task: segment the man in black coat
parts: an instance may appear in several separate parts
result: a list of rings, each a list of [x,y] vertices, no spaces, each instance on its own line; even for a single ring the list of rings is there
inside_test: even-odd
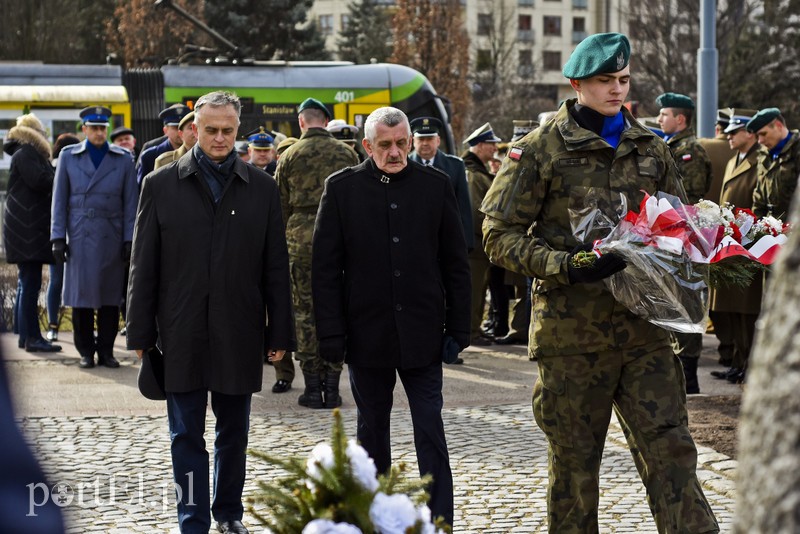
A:
[[[434,168],[422,166],[407,160],[412,140],[407,116],[395,108],[378,108],[366,119],[363,145],[370,157],[365,162],[334,174],[327,178],[315,225],[312,254],[312,289],[320,357],[329,361],[345,361],[349,366],[351,388],[358,410],[357,437],[383,473],[391,464],[389,425],[396,375],[400,376],[409,401],[420,473],[433,475],[429,504],[433,514],[453,523],[453,485],[442,418],[442,361],[445,351],[452,357],[469,344],[470,280],[467,253],[456,200],[447,175]]]
[[[247,532],[241,522],[243,511],[241,497],[243,489],[251,394],[261,390],[264,344],[269,348],[270,360],[279,360],[296,346],[292,311],[287,248],[276,183],[266,173],[241,161],[234,148],[241,106],[236,95],[217,91],[197,99],[193,129],[199,142],[180,159],[152,173],[143,182],[134,237],[128,295],[127,344],[140,355],[158,344],[164,355],[166,393],[174,476],[179,495],[178,512],[181,532],[209,532],[211,507],[219,532]],[[208,456],[203,438],[208,391],[216,420],[214,499],[209,505]],[[264,325],[269,324],[266,340]]]

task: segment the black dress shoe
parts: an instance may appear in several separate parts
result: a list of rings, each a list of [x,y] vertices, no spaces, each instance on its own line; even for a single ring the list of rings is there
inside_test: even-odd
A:
[[[736,369],[735,372],[726,377],[727,381],[734,384],[743,384],[745,381],[745,374],[746,374],[744,369]]]
[[[523,339],[516,336],[506,335],[506,336],[494,339],[494,343],[500,345],[518,345],[527,344],[526,340]]]
[[[79,367],[85,369],[94,368],[95,364],[93,355],[89,356],[81,356]]]
[[[244,526],[241,521],[237,520],[231,521],[223,521],[217,523],[217,529],[220,533],[243,534],[249,534],[249,532]]]
[[[108,355],[102,356],[98,355],[98,361],[97,366],[105,366],[111,368],[118,368],[120,365],[113,355],[114,354]]]
[[[459,357],[456,357],[458,358],[454,361],[449,363],[449,365],[459,365],[464,363],[464,362],[463,358]]]
[[[18,348],[23,349],[25,348],[25,342],[23,339],[19,338],[18,341]]]
[[[42,338],[35,338],[26,340],[25,345],[25,350],[32,353],[35,352],[58,352],[62,350],[62,347],[59,345],[55,345],[48,342]]]
[[[711,371],[710,374],[713,377],[719,379],[726,379],[732,374],[740,370],[733,368],[729,368],[721,371]]]
[[[477,336],[470,341],[470,346],[490,346],[493,341],[491,338],[484,336]]]
[[[272,387],[272,393],[285,393],[291,389],[291,383],[282,379],[278,379]]]

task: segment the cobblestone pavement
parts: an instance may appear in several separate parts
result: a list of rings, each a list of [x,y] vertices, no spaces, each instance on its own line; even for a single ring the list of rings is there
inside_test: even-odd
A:
[[[17,395],[22,427],[49,474],[49,484],[69,503],[64,506],[70,532],[177,532],[166,417],[163,403],[142,401],[135,388],[135,366],[130,358],[117,370],[80,371],[70,355],[59,358],[41,359],[19,356],[9,367]],[[547,442],[532,420],[530,394],[536,367],[524,358],[523,351],[503,348],[503,353],[481,350],[466,353],[466,365],[445,368],[445,421],[456,492],[455,532],[485,533],[546,532]],[[296,408],[296,390],[289,395],[261,395],[254,400],[250,446],[259,451],[282,455],[307,454],[316,443],[328,439],[332,420],[329,412]],[[656,533],[639,478],[618,425],[614,423],[607,440],[601,475],[600,532]],[[730,532],[733,518],[735,461],[701,446],[698,474],[723,532]],[[404,460],[417,472],[410,419],[399,391],[392,426],[394,461]],[[245,495],[253,494],[256,480],[268,481],[281,474],[275,469],[252,458],[249,462]],[[354,435],[355,413],[349,391],[345,391],[342,413],[347,431]],[[33,504],[46,498],[43,485],[33,488]],[[208,417],[206,442],[213,443],[213,419]],[[252,516],[244,516],[252,532],[260,532]],[[274,377],[269,369],[265,374],[265,386],[270,386]],[[458,395],[459,391],[471,391],[471,395]],[[10,340],[2,339],[5,350]]]

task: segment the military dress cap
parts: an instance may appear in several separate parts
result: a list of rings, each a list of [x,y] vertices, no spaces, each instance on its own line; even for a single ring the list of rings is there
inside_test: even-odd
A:
[[[487,122],[469,135],[469,136],[462,142],[471,146],[475,146],[482,142],[495,143],[499,143],[503,140],[497,137],[496,137],[490,124]]]
[[[691,109],[695,109],[695,103],[691,98],[685,95],[669,92],[659,95],[656,99],[656,104],[661,108],[672,108]]]
[[[255,150],[265,150],[274,148],[273,143],[274,138],[270,135],[266,133],[263,127],[261,127],[256,131],[248,134],[248,138],[249,146]]]
[[[737,108],[730,109],[731,114],[729,119],[728,124],[724,130],[724,133],[730,133],[746,127],[747,124],[753,117],[757,113],[756,110],[752,110]]]
[[[728,126],[732,112],[732,108],[726,108],[722,109],[718,109],[716,119],[716,123],[724,128]]]
[[[339,140],[347,142],[355,142],[359,128],[353,125],[349,125],[343,119],[334,119],[329,122],[326,128],[327,131],[333,135],[333,137]]]
[[[440,131],[443,129],[443,125],[441,121],[433,117],[422,117],[413,119],[410,123],[411,130],[415,138],[416,137],[426,137],[440,135]]]
[[[532,131],[539,126],[538,122],[534,120],[512,120],[513,128],[513,134],[510,142],[514,142],[520,139]]]
[[[187,124],[191,124],[194,121],[195,115],[194,111],[191,111],[191,112],[184,116],[180,121],[178,127],[181,131]]]
[[[236,143],[236,147],[237,153],[241,155],[249,153],[248,152],[248,143],[245,141],[241,141]]]
[[[109,108],[102,106],[89,106],[80,111],[80,117],[84,125],[93,126],[108,126],[110,117],[113,114]]]
[[[747,131],[754,133],[766,126],[781,115],[780,109],[773,107],[771,108],[766,108],[758,111],[746,125]]]
[[[298,141],[298,139],[294,137],[288,137],[279,143],[276,150],[279,156],[284,153],[288,148]]]
[[[299,105],[298,109],[298,113],[299,113],[307,109],[316,109],[321,111],[324,113],[328,120],[332,120],[332,115],[328,109],[323,103],[316,99],[312,98],[307,98]]]
[[[617,72],[622,70],[628,65],[630,58],[630,43],[625,35],[618,33],[602,33],[589,36],[579,43],[562,69],[562,73],[566,78],[579,80],[590,78],[597,75]]]
[[[121,136],[128,135],[134,136],[135,135],[133,130],[126,127],[122,126],[116,128],[110,133],[109,137],[112,143],[117,138]]]
[[[180,103],[176,103],[163,110],[159,114],[159,118],[165,126],[178,126],[184,117],[192,111],[188,106]]]

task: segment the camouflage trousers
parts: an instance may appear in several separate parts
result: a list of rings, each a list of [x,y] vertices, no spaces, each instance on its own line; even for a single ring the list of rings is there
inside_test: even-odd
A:
[[[295,355],[303,372],[320,374],[328,371],[341,372],[343,363],[333,364],[319,358],[312,299],[311,276],[311,258],[295,257],[290,258],[290,268],[298,350]]]
[[[621,424],[635,463],[646,489],[648,499],[659,533],[689,534],[716,533],[719,528],[696,476],[697,451],[688,429],[688,418],[685,403],[685,386],[681,364],[667,344],[588,354],[538,358],[539,378],[534,386],[533,409],[535,420],[547,437],[549,468],[548,499],[549,533],[598,533],[599,472],[604,445],[613,408]]]

